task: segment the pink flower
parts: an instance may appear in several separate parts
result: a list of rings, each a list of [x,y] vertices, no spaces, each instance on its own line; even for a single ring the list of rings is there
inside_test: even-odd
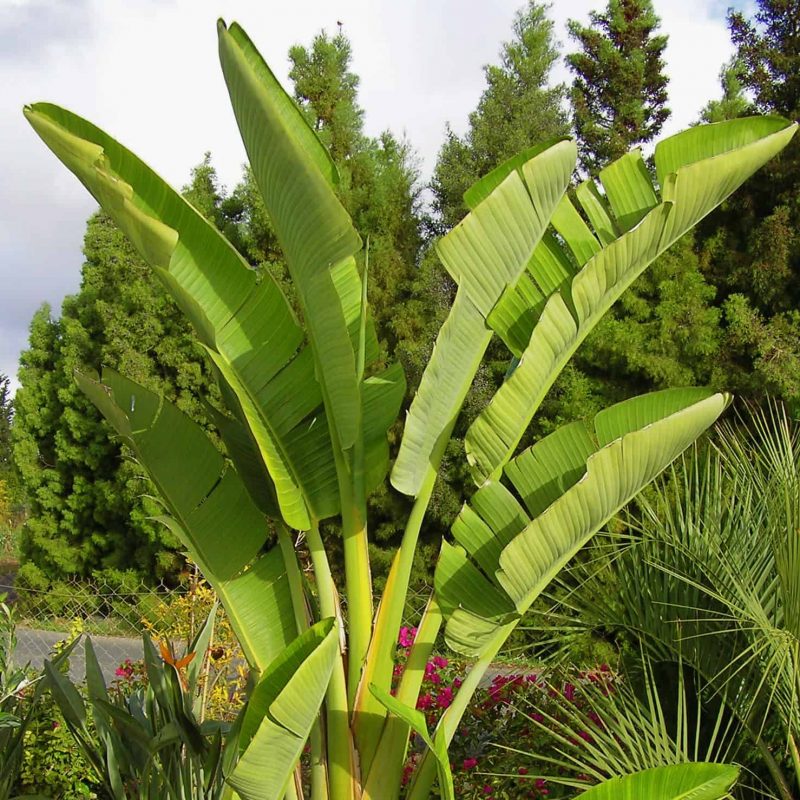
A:
[[[483,790],[484,795],[491,796],[493,793],[493,788],[489,785],[484,785]]]
[[[564,685],[564,697],[570,702],[574,702],[575,696],[575,686],[569,682]]]
[[[425,693],[418,698],[416,705],[417,709],[424,710],[430,709],[433,703],[433,698],[431,694]]]
[[[453,698],[453,692],[450,687],[446,687],[436,695],[436,704],[439,708],[446,709],[452,704]]]
[[[471,757],[463,760],[463,770],[469,770],[474,768],[477,766],[478,762],[477,758]]]
[[[523,776],[528,774],[528,770],[526,767],[522,766],[518,768],[518,774]]]
[[[433,664],[438,668],[446,668],[449,663],[448,659],[440,656],[435,656],[433,659]]]
[[[407,649],[411,647],[413,643],[418,630],[416,627],[411,628],[403,626],[400,630],[398,641],[401,646]]]

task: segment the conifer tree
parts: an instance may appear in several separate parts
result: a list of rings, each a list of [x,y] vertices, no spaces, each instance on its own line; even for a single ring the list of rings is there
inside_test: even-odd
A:
[[[751,110],[751,105],[744,93],[744,88],[741,77],[743,66],[735,55],[730,61],[723,66],[719,76],[723,96],[718,100],[712,100],[707,103],[700,115],[700,120],[705,123],[713,123],[737,118],[745,115]]]
[[[742,12],[730,10],[727,17],[732,40],[737,50],[737,56],[740,64],[739,75],[745,87],[753,92],[756,109],[763,113],[776,113],[795,120],[800,114],[800,34],[797,29],[800,16],[800,0],[756,0],[757,9],[753,19],[749,21]]]
[[[445,142],[439,153],[431,185],[436,218],[434,227],[437,234],[442,234],[458,222],[466,212],[462,199],[464,191],[478,179],[506,159],[529,146],[567,133],[567,122],[562,106],[567,91],[563,85],[550,86],[548,82],[551,71],[559,56],[553,33],[553,22],[547,17],[548,5],[529,0],[527,6],[516,14],[511,40],[502,45],[499,64],[487,65],[484,69],[486,87],[475,109],[469,116],[468,130],[462,138],[448,127]]]
[[[109,434],[105,423],[74,382],[74,371],[112,367],[170,398],[199,422],[206,420],[201,398],[208,397],[212,383],[204,359],[194,344],[185,321],[122,234],[105,215],[98,213],[89,220],[84,243],[85,260],[79,293],[65,299],[59,319],[53,319],[49,307],[43,306],[33,318],[28,349],[22,354],[14,424],[15,458],[28,496],[30,515],[21,537],[22,578],[37,586],[41,580],[89,574],[104,569],[134,570],[151,579],[174,577],[183,564],[173,535],[154,519],[161,511],[149,498],[155,492]]]
[[[740,393],[757,398],[768,392],[785,400],[796,410],[800,410],[800,207],[797,201],[800,192],[800,148],[794,140],[784,152],[703,223],[698,232],[702,244],[706,275],[718,289],[726,325],[725,351],[739,381],[731,386]],[[800,38],[798,34],[799,0],[757,0],[755,13],[751,20],[742,12],[729,12],[728,23],[735,52],[736,79],[752,98],[752,104],[742,111],[780,114],[796,120],[800,114]]]
[[[590,25],[584,26],[574,20],[569,21],[569,35],[579,46],[580,50],[567,56],[567,63],[574,76],[571,95],[573,112],[573,125],[578,142],[581,165],[589,173],[595,176],[603,166],[627,153],[632,147],[649,142],[659,133],[670,112],[667,106],[667,78],[664,72],[663,54],[668,37],[656,34],[660,22],[649,0],[610,0],[604,13],[590,12]]]

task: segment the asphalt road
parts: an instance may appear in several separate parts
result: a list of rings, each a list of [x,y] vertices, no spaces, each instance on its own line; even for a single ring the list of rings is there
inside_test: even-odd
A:
[[[17,645],[14,656],[15,665],[23,666],[28,663],[37,670],[42,668],[45,659],[49,657],[55,644],[65,638],[64,632],[50,631],[16,627]],[[138,639],[92,635],[91,639],[102,670],[107,682],[114,680],[114,672],[125,659],[138,660],[142,659],[142,641]],[[83,644],[78,644],[70,658],[70,677],[77,681],[83,680],[85,673],[85,662]]]

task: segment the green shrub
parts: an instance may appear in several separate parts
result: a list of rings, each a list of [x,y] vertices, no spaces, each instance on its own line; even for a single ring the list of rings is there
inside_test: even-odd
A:
[[[15,789],[21,794],[40,794],[60,800],[86,800],[103,797],[99,792],[99,785],[92,778],[92,771],[67,728],[57,707],[49,699],[44,702],[41,716],[26,734],[24,752],[19,784]]]

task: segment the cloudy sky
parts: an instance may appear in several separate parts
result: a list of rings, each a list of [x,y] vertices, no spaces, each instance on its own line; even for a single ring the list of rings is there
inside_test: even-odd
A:
[[[321,28],[334,33],[340,20],[353,45],[354,71],[361,76],[360,101],[366,110],[367,133],[375,134],[387,128],[406,135],[419,152],[425,177],[430,173],[447,121],[460,133],[483,88],[482,65],[495,61],[500,43],[509,37],[514,13],[525,0],[369,0],[123,0],[0,0],[0,258],[0,372],[14,376],[33,312],[45,300],[57,310],[64,296],[79,288],[84,222],[95,207],[89,195],[46,149],[25,122],[20,110],[25,103],[45,100],[58,103],[92,120],[124,143],[174,184],[180,185],[209,149],[224,185],[235,185],[244,157],[217,62],[215,20],[222,13],[227,21],[240,21],[282,80],[286,81],[288,48],[295,43],[308,43]],[[719,95],[718,72],[732,52],[724,20],[728,5],[748,9],[747,0],[654,0],[670,42],[666,55],[672,116],[666,133],[678,131],[694,120],[707,100]],[[566,18],[587,21],[589,10],[601,7],[606,0],[556,0],[551,11],[559,40],[566,44]],[[567,72],[560,66],[552,80],[566,80]]]

